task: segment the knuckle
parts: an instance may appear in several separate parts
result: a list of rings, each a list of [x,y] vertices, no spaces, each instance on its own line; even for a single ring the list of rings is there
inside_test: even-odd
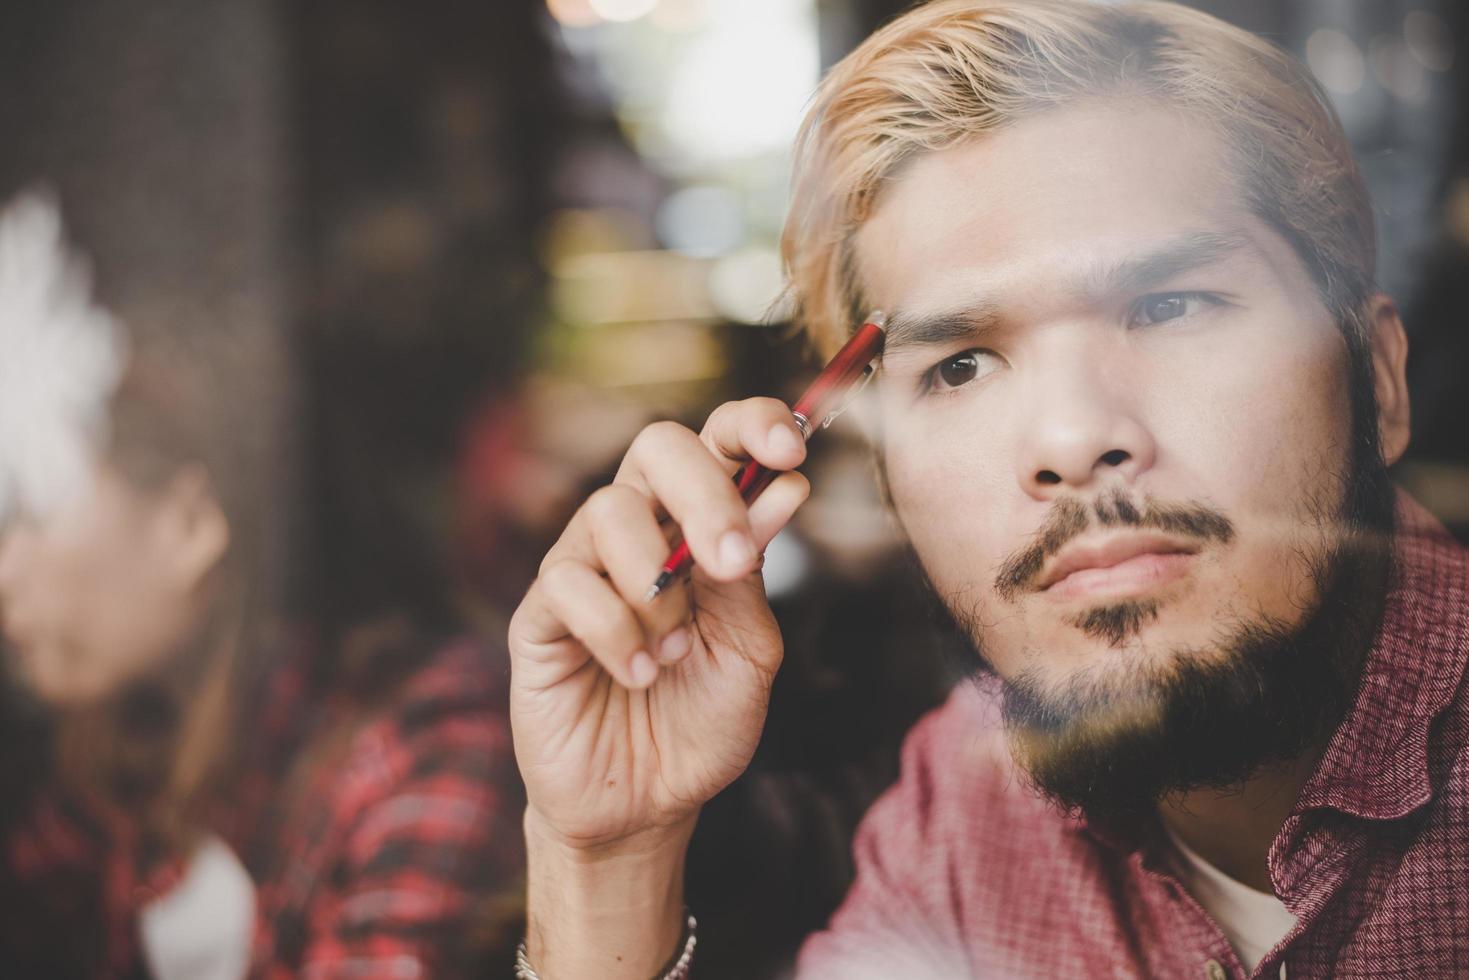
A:
[[[710,413],[706,420],[705,431],[715,431],[727,426],[733,421],[732,416],[737,416],[743,403],[735,401],[721,403]]]
[[[630,452],[640,455],[650,452],[657,452],[660,448],[685,441],[693,434],[681,424],[667,420],[661,420],[644,427],[634,439]]]
[[[594,523],[616,519],[625,509],[631,500],[632,495],[638,494],[632,488],[618,484],[612,484],[595,490],[582,505],[588,516]]]
[[[558,550],[554,549],[544,556],[537,570],[537,580],[543,580],[548,569],[563,559],[562,559]]]
[[[789,408],[781,400],[767,396],[757,396],[746,400],[743,404],[748,405],[751,414],[762,420],[768,418],[777,420],[789,415]]]
[[[581,580],[581,564],[573,559],[559,558],[553,560],[548,557],[547,563],[541,570],[539,581],[549,595],[558,596],[565,594],[567,590],[575,587]]]
[[[529,606],[534,600],[535,589],[534,585],[513,613],[507,627],[507,636],[512,654],[519,648],[519,640],[524,631],[524,622],[529,615]]]
[[[615,655],[630,655],[642,639],[642,627],[625,605],[615,610],[611,610],[587,628],[583,641],[596,652]]]

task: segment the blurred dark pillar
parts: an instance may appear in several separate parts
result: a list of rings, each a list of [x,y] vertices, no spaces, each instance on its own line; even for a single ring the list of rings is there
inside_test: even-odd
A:
[[[91,258],[101,300],[125,321],[137,349],[148,347],[210,380],[221,424],[215,430],[237,440],[240,456],[250,458],[248,484],[237,491],[282,503],[289,501],[286,424],[292,395],[288,365],[288,151],[282,93],[282,37],[270,0],[58,0],[42,4],[4,4],[0,19],[0,200],[26,187],[48,187],[57,194],[71,240]],[[259,535],[269,570],[283,568],[284,530],[271,527]]]
[[[92,261],[100,299],[127,324],[135,350],[149,348],[163,364],[187,366],[211,386],[222,432],[248,461],[248,484],[236,488],[240,495],[284,504],[290,500],[287,423],[292,396],[288,358],[288,149],[283,102],[283,39],[271,0],[59,0],[0,7],[0,202],[29,187],[48,188],[58,196],[69,237]],[[259,535],[268,571],[284,566],[284,530],[273,526]]]
[[[279,76],[281,38],[266,0],[134,0],[125,4],[95,0],[58,0],[35,4],[6,4],[0,15],[0,194],[7,199],[22,187],[42,182],[57,190],[74,238],[93,254],[108,301],[133,309],[209,305],[219,330],[225,318],[240,329],[277,330],[280,326],[285,161]]]
[[[301,327],[308,361],[316,555],[322,560],[316,608],[334,629],[389,616],[435,625],[453,618],[446,602],[455,552],[448,486],[467,416],[495,392],[514,385],[544,290],[534,240],[550,204],[551,148],[562,119],[543,0],[444,0],[418,5],[389,0],[316,0],[288,7],[298,96],[294,118],[303,164],[300,201],[303,268],[309,285]]]

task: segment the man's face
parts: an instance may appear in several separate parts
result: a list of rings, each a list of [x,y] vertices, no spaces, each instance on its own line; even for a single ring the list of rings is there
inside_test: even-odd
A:
[[[1280,236],[1247,211],[1216,133],[1175,111],[1145,102],[1101,103],[1038,114],[997,134],[920,157],[889,187],[855,243],[866,299],[889,316],[880,395],[886,472],[894,508],[934,586],[1002,677],[1055,693],[1080,684],[1121,691],[1146,673],[1165,674],[1184,660],[1207,662],[1242,624],[1300,624],[1319,601],[1318,567],[1337,544],[1345,480],[1350,474],[1351,407],[1345,342],[1298,257]]]

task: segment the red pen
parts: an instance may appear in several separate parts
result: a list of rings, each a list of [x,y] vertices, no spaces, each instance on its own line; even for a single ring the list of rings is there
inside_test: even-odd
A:
[[[824,428],[845,409],[860,388],[875,370],[874,361],[881,352],[885,336],[882,314],[873,314],[829,362],[792,408],[792,413],[804,438],[809,441],[817,429]],[[750,460],[735,474],[734,479],[743,499],[748,503],[753,502],[780,473]],[[687,571],[693,563],[687,543],[681,541],[664,564],[656,580],[645,595],[645,601],[652,601],[678,576]]]

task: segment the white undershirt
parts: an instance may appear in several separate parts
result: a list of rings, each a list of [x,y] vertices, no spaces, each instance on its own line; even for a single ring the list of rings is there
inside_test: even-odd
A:
[[[191,857],[182,880],[170,891],[145,905],[140,914],[141,951],[153,977],[159,980],[241,980],[248,972],[255,919],[255,889],[249,875],[232,850],[219,838],[210,836],[201,843]]]
[[[1174,860],[1175,869],[1188,891],[1219,925],[1247,969],[1253,971],[1263,958],[1295,926],[1296,918],[1274,894],[1256,890],[1233,879],[1199,856],[1169,829],[1167,833],[1180,860]],[[1285,979],[1285,964],[1281,963],[1280,978]]]

